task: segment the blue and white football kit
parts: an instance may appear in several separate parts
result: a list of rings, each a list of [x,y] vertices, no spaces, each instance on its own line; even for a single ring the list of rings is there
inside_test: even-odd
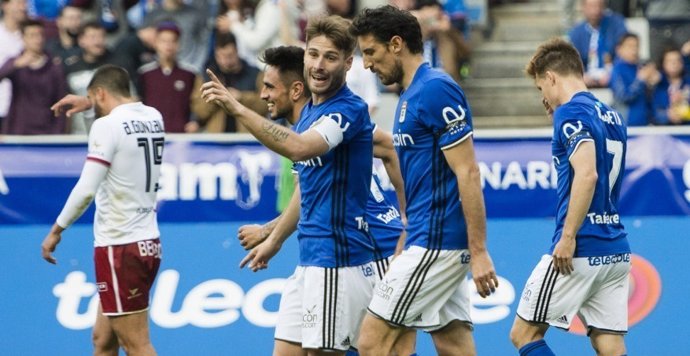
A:
[[[304,108],[294,130],[299,133],[307,131],[322,120],[333,120],[340,126],[343,136],[342,141],[324,155],[305,161],[295,162],[301,193],[300,220],[298,226],[300,262],[295,272],[288,281],[282,296],[275,338],[291,342],[301,343],[303,348],[331,350],[346,350],[356,345],[359,327],[369,301],[376,278],[372,261],[374,256],[372,243],[366,230],[366,205],[371,180],[373,147],[372,136],[373,125],[370,120],[366,103],[344,86],[332,97],[317,106],[310,101]]]
[[[407,204],[406,211],[408,219],[406,247],[405,251],[393,260],[387,273],[375,288],[369,311],[380,318],[393,324],[419,328],[430,331],[439,329],[454,320],[471,323],[469,312],[469,290],[466,278],[470,259],[467,242],[467,230],[458,191],[457,178],[447,163],[443,151],[462,143],[472,135],[472,120],[470,110],[461,88],[446,74],[432,69],[425,63],[419,67],[409,87],[401,95],[396,112],[393,135],[404,181]]]
[[[390,263],[390,257],[394,255],[398,241],[404,228],[398,208],[384,196],[379,177],[373,172],[371,181],[370,192],[367,204],[367,215],[366,219],[368,226],[368,230],[371,237],[374,248],[374,265],[379,279],[381,279],[387,270]]]
[[[567,103],[557,108],[554,113],[554,130],[552,142],[553,159],[558,173],[556,229],[548,255],[544,255],[528,279],[519,304],[517,313],[520,318],[531,322],[544,323],[565,329],[569,327],[576,313],[588,327],[616,333],[625,333],[627,329],[628,274],[630,270],[630,249],[624,228],[620,220],[618,203],[625,163],[627,134],[626,125],[618,113],[599,101],[590,92],[579,92]],[[569,160],[581,143],[587,141],[593,142],[596,152],[596,169],[598,176],[592,202],[576,237],[576,247],[573,260],[574,271],[568,276],[561,275],[554,269],[551,254],[560,239],[567,212],[574,173]]]

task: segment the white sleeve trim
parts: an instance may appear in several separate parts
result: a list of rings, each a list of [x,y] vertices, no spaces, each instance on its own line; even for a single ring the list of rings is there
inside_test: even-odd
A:
[[[332,149],[338,145],[343,141],[343,134],[342,130],[338,124],[333,120],[327,117],[324,117],[315,124],[312,129],[319,133],[325,141],[329,147],[329,150]]]
[[[441,150],[446,150],[456,146],[463,142],[468,138],[472,136],[473,136],[473,131],[471,131],[456,141],[448,145],[441,147]]]
[[[579,141],[578,142],[575,148],[571,154],[569,155],[568,160],[569,161],[570,161],[572,157],[577,151],[581,143],[588,141],[593,142],[595,140],[587,138],[589,139],[583,139]]]
[[[85,164],[79,180],[70,194],[60,214],[56,219],[56,223],[63,228],[67,228],[79,218],[90,205],[94,198],[98,187],[105,178],[109,168],[103,165],[103,164],[87,160]]]

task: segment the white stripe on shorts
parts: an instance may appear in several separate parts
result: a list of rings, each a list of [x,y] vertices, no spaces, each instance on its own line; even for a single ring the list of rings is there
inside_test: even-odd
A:
[[[115,296],[116,305],[118,314],[123,312],[122,304],[120,299],[119,290],[119,285],[114,265],[113,248],[112,246],[108,246],[108,255],[109,265],[111,272],[112,281],[113,287],[113,292]]]

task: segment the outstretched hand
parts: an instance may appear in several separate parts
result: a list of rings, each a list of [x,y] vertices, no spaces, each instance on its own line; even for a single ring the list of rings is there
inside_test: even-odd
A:
[[[65,115],[69,118],[74,114],[88,110],[92,107],[90,100],[86,97],[72,94],[68,94],[50,107],[56,117],[65,111]]]
[[[271,258],[275,256],[280,249],[281,246],[275,243],[270,240],[266,240],[251,250],[240,263],[240,269],[246,266],[254,272],[264,269],[268,268],[268,263]]]

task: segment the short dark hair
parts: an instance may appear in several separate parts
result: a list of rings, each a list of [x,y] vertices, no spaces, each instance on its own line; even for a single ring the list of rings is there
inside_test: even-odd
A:
[[[226,33],[217,33],[216,36],[214,46],[217,48],[222,48],[230,44],[236,47],[237,47],[237,42],[236,38],[233,33],[228,32]]]
[[[349,31],[350,21],[337,15],[316,17],[309,20],[305,30],[306,36],[306,42],[309,43],[311,39],[322,35],[329,39],[336,47],[344,52],[348,56],[353,54],[356,43],[356,39]]]
[[[87,29],[94,29],[101,30],[105,32],[106,30],[104,26],[98,22],[96,21],[91,21],[82,25],[82,26],[79,31],[78,36],[83,36]]]
[[[25,32],[26,28],[31,27],[36,27],[45,28],[44,24],[41,21],[33,19],[24,19],[20,24],[20,29],[22,34],[26,33]]]
[[[395,36],[400,36],[406,44],[410,52],[414,54],[422,53],[423,47],[421,29],[418,20],[410,12],[398,9],[390,5],[386,5],[372,9],[364,9],[355,17],[350,28],[350,33],[354,36],[363,36],[371,34],[380,42],[387,43]]]
[[[616,47],[620,46],[621,45],[628,39],[632,38],[638,41],[639,43],[639,37],[637,34],[629,32],[625,33],[624,33],[618,41],[616,45]]]
[[[572,44],[561,38],[553,38],[541,44],[527,65],[525,71],[530,77],[534,78],[542,76],[548,71],[552,71],[562,75],[574,75],[582,77],[584,70],[583,64],[580,55],[577,50]]]
[[[128,73],[124,68],[110,64],[106,64],[97,69],[88,85],[87,90],[91,90],[100,87],[116,95],[127,98],[131,97],[130,86],[130,78]]]
[[[277,68],[283,83],[287,88],[293,81],[298,81],[304,84],[305,97],[310,95],[304,76],[304,55],[305,51],[303,48],[295,46],[279,46],[266,49],[259,58],[259,60],[269,66]]]

